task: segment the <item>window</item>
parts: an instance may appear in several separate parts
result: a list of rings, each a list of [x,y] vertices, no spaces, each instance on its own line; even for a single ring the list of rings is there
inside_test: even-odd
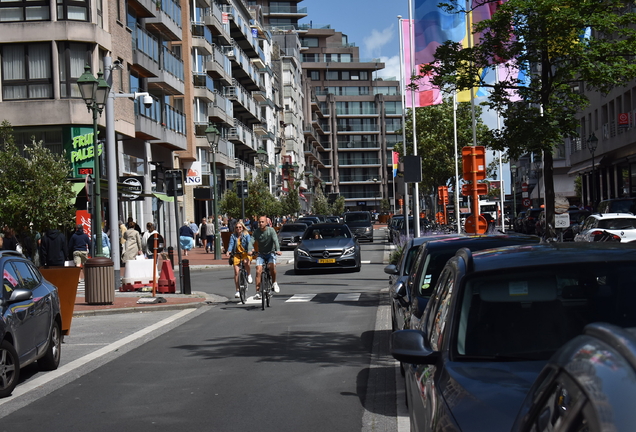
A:
[[[301,38],[301,46],[306,47],[311,47],[309,48],[317,47],[319,46],[319,42],[318,38]]]
[[[308,76],[311,80],[318,81],[320,80],[320,71],[318,70],[312,70],[308,71]]]
[[[16,261],[12,263],[14,264],[18,272],[21,277],[21,288],[32,290],[36,288],[39,284],[39,280],[32,268],[28,263],[21,261]]]
[[[70,98],[81,97],[77,83],[77,79],[83,74],[85,66],[90,59],[90,50],[88,45],[80,43],[61,42],[59,45],[60,83],[60,92],[61,98]]]
[[[325,78],[326,76],[326,80],[337,80],[339,79],[339,75],[338,71],[326,71]]]
[[[49,1],[18,0],[7,2],[4,1],[0,2],[0,22],[40,21],[46,21],[50,20],[50,16]]]
[[[58,20],[88,21],[89,21],[88,6],[88,0],[57,0],[57,10]]]
[[[40,44],[11,44],[2,46],[2,74],[3,100],[33,99],[52,98],[52,77],[50,43]]]

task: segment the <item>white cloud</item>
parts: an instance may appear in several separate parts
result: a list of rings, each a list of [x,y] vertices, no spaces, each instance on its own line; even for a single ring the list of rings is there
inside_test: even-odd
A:
[[[382,48],[386,45],[393,39],[394,33],[394,24],[392,24],[383,30],[379,31],[375,29],[371,30],[371,35],[363,38],[363,42],[366,56],[379,57]]]
[[[400,62],[399,55],[391,57],[380,57],[381,62],[385,63],[385,68],[376,72],[374,76],[386,79],[392,78],[395,80],[400,81]]]

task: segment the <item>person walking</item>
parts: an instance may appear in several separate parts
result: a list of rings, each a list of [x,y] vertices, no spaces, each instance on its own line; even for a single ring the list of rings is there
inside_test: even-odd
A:
[[[245,227],[241,222],[238,222],[235,228],[235,232],[231,235],[226,256],[228,258],[232,257],[232,263],[234,271],[234,278],[236,291],[235,294],[235,298],[240,298],[239,287],[239,274],[241,261],[243,261],[248,277],[248,282],[250,285],[253,281],[250,268],[250,256],[247,251],[253,250],[252,239]]]
[[[102,256],[110,258],[110,254],[111,246],[110,240],[105,230],[102,230]],[[96,241],[96,234],[94,234],[93,237],[93,241]]]
[[[148,249],[148,241],[152,236],[154,233],[158,234],[153,223],[152,222],[148,222],[146,226],[147,229],[144,233],[142,237],[142,249],[147,258],[152,258],[153,254],[153,251]]]
[[[91,245],[91,241],[88,235],[84,231],[82,224],[77,224],[75,231],[71,237],[68,244],[68,250],[71,255],[76,267],[84,268],[83,267],[88,258],[88,254]],[[80,273],[80,279],[83,279],[83,269]]]
[[[188,251],[194,247],[194,240],[195,234],[190,227],[190,222],[186,220],[179,230],[179,240],[180,246],[183,251],[185,256],[188,256]]]
[[[202,221],[198,228],[199,236],[199,241],[207,253],[208,252],[207,247],[207,234],[206,236],[207,228],[207,219],[202,217]]]
[[[14,231],[15,230],[7,226],[4,226],[3,232],[4,234],[2,250],[12,250],[17,251],[19,243]]]
[[[260,299],[260,291],[261,277],[263,269],[263,265],[267,264],[270,270],[272,281],[272,286],[275,293],[280,293],[280,288],[276,281],[277,276],[276,269],[276,256],[282,254],[278,241],[278,237],[275,229],[268,225],[268,220],[267,216],[260,216],[258,220],[258,228],[254,229],[252,233],[254,239],[254,243],[258,245],[259,250],[256,262],[257,269],[256,282],[256,293],[254,297],[256,300]],[[254,248],[251,248],[251,254],[254,254]]]
[[[206,231],[201,233],[202,237],[204,235],[206,239],[205,242],[207,243],[206,252],[207,253],[210,251],[214,252],[215,245],[215,241],[214,237],[215,233],[215,228],[213,223],[208,223],[206,227]]]
[[[133,221],[129,221],[127,229],[124,235],[125,243],[123,247],[122,258],[122,262],[136,259],[136,255],[140,255],[143,253],[142,246],[141,236],[135,227],[136,223]]]
[[[40,248],[40,257],[41,265],[46,266],[63,266],[68,255],[68,245],[65,237],[58,229],[49,229],[41,239]]]

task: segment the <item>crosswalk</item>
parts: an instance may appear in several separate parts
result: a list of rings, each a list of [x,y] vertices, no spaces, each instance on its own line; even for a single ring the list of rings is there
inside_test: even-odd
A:
[[[306,294],[295,294],[290,296],[280,295],[274,295],[274,301],[282,301],[285,303],[306,303],[314,301],[323,302],[332,302],[336,303],[341,302],[360,302],[363,293],[327,293],[319,294],[310,293]],[[260,304],[262,300],[256,300],[253,296],[249,296],[246,301],[246,304]]]

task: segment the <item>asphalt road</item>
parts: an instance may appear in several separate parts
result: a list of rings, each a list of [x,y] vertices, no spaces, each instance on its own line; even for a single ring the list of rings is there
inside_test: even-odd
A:
[[[300,276],[294,275],[292,265],[280,265],[278,279],[282,292],[274,297],[271,308],[261,311],[259,300],[243,305],[235,301],[231,268],[191,272],[192,288],[229,299],[197,310],[86,317],[74,320],[72,332],[63,347],[63,362],[58,372],[40,373],[35,366],[25,371],[26,377],[10,398],[0,400],[1,429],[104,431],[121,430],[173,430],[184,427],[194,430],[251,431],[397,431],[399,405],[395,363],[387,353],[390,324],[384,267],[385,242],[377,242],[363,245],[363,267],[360,273],[323,272]],[[254,295],[253,284],[248,294]]]

